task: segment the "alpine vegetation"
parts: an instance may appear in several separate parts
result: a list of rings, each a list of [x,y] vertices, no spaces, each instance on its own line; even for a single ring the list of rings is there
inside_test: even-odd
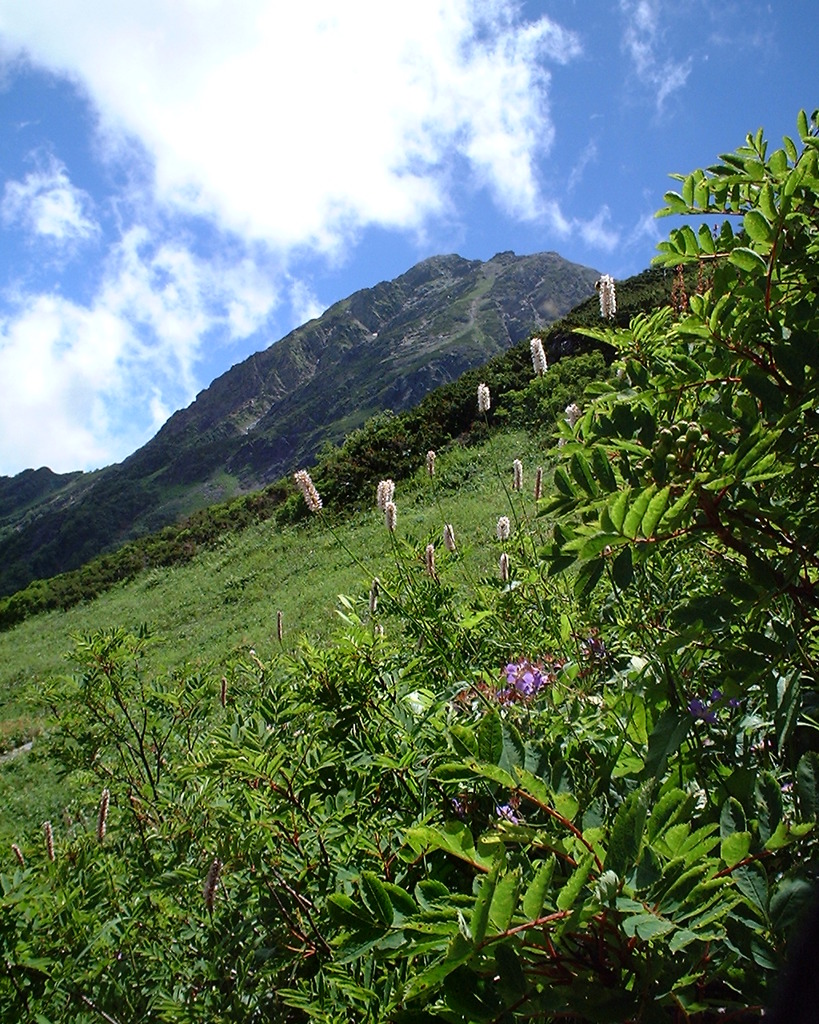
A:
[[[75,635],[71,671],[42,682],[40,697],[51,719],[41,749],[74,783],[56,857],[51,823],[16,836],[0,873],[0,1020],[139,1021],[305,1024],[563,1024],[699,1024],[764,1020],[784,965],[799,947],[800,920],[813,903],[819,850],[819,505],[815,470],[819,457],[819,117],[801,112],[795,137],[770,148],[761,130],[709,168],[678,175],[661,212],[685,219],[660,245],[657,261],[687,282],[684,295],[626,319],[625,289],[615,318],[613,288],[601,324],[593,294],[582,334],[614,363],[582,390],[561,360],[516,391],[482,369],[495,390],[495,416],[478,424],[483,447],[419,438],[398,533],[393,487],[378,488],[378,515],[368,508],[360,583],[339,598],[336,632],[283,644],[253,639],[251,621],[214,666],[199,660],[168,672],[148,658],[152,631],[105,626]],[[322,475],[329,516],[291,529],[336,556],[349,555]],[[506,467],[515,453],[540,465],[533,494],[507,487]],[[479,471],[494,482],[465,515],[465,497]],[[323,506],[305,470],[295,480],[311,512]],[[499,428],[516,410],[527,425],[526,441]],[[250,572],[224,592],[238,605],[254,581]],[[439,444],[432,487],[423,460],[430,443]],[[474,420],[475,375],[459,393]],[[505,502],[492,538],[486,522],[494,501]],[[265,591],[265,630],[282,595]],[[481,416],[490,408],[488,385],[477,391]],[[269,530],[254,563],[271,560]],[[293,568],[308,601],[315,597],[309,579]],[[226,544],[220,565],[230,567],[236,549]],[[370,493],[384,462],[361,485]],[[548,392],[550,413],[532,417]]]

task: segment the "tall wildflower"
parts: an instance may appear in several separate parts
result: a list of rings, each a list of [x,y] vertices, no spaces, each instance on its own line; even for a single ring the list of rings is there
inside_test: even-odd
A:
[[[582,416],[582,412],[579,406],[573,402],[564,409],[565,417],[568,424],[572,430]]]
[[[616,300],[614,280],[610,275],[605,274],[601,276],[596,286],[599,292],[600,306],[601,316],[605,319],[612,318],[616,312]]]
[[[217,856],[212,861],[207,874],[203,888],[203,897],[207,911],[212,914],[215,899],[215,895],[222,866],[222,863]]]
[[[227,707],[226,706],[227,700],[227,680],[226,676],[221,676],[220,697],[220,703],[223,708]]]
[[[110,802],[110,792],[108,788],[103,788],[98,815],[97,828],[97,838],[99,843],[103,842],[106,834],[107,826],[107,820]]]
[[[52,825],[50,821],[45,821],[43,824],[43,829],[45,840],[46,850],[49,860],[53,862],[55,859],[54,838]]]
[[[428,450],[426,457],[426,466],[427,472],[430,477],[434,477],[435,471],[436,452],[433,450]]]
[[[395,490],[395,485],[393,479],[386,479],[380,481],[377,488],[376,503],[378,510],[382,512],[386,511],[387,504],[393,501]]]
[[[505,583],[509,581],[510,571],[508,554],[504,552],[500,555],[499,562],[500,579]]]
[[[277,610],[277,638],[280,644],[282,643],[283,637],[283,614],[281,610]]]
[[[380,587],[380,581],[378,577],[374,577],[370,588],[369,597],[369,609],[370,615],[374,615],[377,610]]]
[[[541,339],[535,337],[531,339],[530,344],[533,365],[533,369],[536,376],[541,376],[545,375],[548,369],[548,363],[544,348]]]
[[[534,497],[536,501],[540,500],[542,496],[543,468],[538,466],[536,474],[534,492]]]
[[[431,543],[426,546],[425,553],[425,570],[427,575],[434,579],[436,578],[434,545]]]
[[[490,392],[488,386],[484,383],[480,383],[477,390],[478,414],[485,414],[489,412],[491,404]]]
[[[25,867],[25,860],[21,849],[18,844],[12,842],[11,848],[18,862],[21,867]]]
[[[454,530],[452,524],[445,524],[443,534],[443,538],[445,546],[450,553],[454,553],[456,549]]]
[[[523,487],[523,467],[520,459],[515,459],[513,462],[513,489],[517,491],[521,491]]]
[[[496,534],[499,541],[503,542],[509,539],[511,529],[509,517],[505,516],[500,516],[497,522]]]
[[[388,501],[385,506],[384,510],[385,516],[385,523],[388,530],[392,533],[395,531],[397,522],[397,509],[395,503],[392,501]]]
[[[317,513],[322,509],[323,505],[321,497],[316,489],[308,472],[304,470],[299,470],[294,475],[294,481],[303,495],[306,504],[310,512]]]

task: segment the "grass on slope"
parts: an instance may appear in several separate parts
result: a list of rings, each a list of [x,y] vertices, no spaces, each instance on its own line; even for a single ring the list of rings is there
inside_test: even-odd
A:
[[[149,656],[149,670],[160,675],[188,664],[219,677],[232,660],[253,648],[264,661],[277,652],[276,616],[282,610],[285,649],[292,649],[303,634],[314,640],[328,638],[337,624],[338,595],[366,593],[373,575],[386,575],[394,561],[391,539],[380,513],[374,508],[332,526],[333,508],[301,525],[277,530],[270,522],[254,525],[182,566],[153,570],[69,611],[41,614],[0,635],[0,752],[33,738],[33,749],[0,763],[0,841],[8,845],[22,828],[30,832],[46,818],[57,816],[71,795],[60,781],[58,767],[38,754],[38,737],[49,724],[36,699],[46,680],[72,670],[66,657],[75,635],[114,625],[134,629],[146,622],[158,639]],[[398,526],[395,537],[422,554],[428,541],[441,548],[444,522],[453,524],[461,558],[464,588],[478,577],[497,573],[493,543],[498,516],[514,514],[509,502],[513,458],[521,458],[525,468],[524,493],[513,496],[534,513],[532,491],[536,466],[543,463],[545,446],[522,432],[498,433],[480,447],[464,448],[455,445],[438,457],[434,480],[421,471],[397,488]]]

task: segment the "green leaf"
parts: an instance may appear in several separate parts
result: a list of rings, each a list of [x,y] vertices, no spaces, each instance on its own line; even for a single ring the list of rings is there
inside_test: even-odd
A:
[[[640,492],[637,496],[626,514],[623,524],[622,531],[626,536],[632,539],[636,539],[639,528],[651,500],[654,495],[656,488],[652,485],[651,487]]]
[[[498,880],[501,862],[499,858],[495,863],[490,873],[482,879],[480,885],[470,920],[470,930],[473,941],[477,944],[481,943],[485,937],[489,921],[490,908]]]
[[[788,159],[791,163],[795,163],[798,158],[798,152],[796,146],[791,138],[786,136],[787,137],[783,137],[783,142]]]
[[[799,760],[796,773],[796,790],[800,812],[803,818],[808,821],[819,821],[819,753],[812,751],[807,751]]]
[[[746,829],[746,819],[744,809],[737,799],[731,796],[724,803],[721,811],[720,820],[720,834],[723,839],[735,832],[744,832]]]
[[[551,881],[557,859],[553,855],[538,866],[535,876],[524,894],[522,905],[524,915],[530,920],[535,920],[539,918],[543,909],[546,895]]]
[[[596,445],[592,451],[592,463],[597,479],[604,488],[610,492],[615,490],[617,486],[616,479],[607,452],[603,447]]]
[[[745,247],[736,247],[729,253],[729,261],[743,271],[749,273],[765,273],[767,270],[767,265],[764,259],[752,249]]]
[[[751,843],[751,836],[750,832],[745,831],[741,832],[734,832],[722,839],[720,850],[721,859],[729,866],[733,866],[746,858],[749,852]]]
[[[367,907],[377,918],[381,923],[388,926],[392,924],[394,916],[393,905],[388,893],[378,876],[372,872],[364,871],[361,876],[360,883],[362,896]]]
[[[385,889],[388,894],[394,910],[405,917],[411,917],[417,914],[419,909],[415,901],[409,893],[401,887],[393,883],[387,882],[382,882]]]
[[[694,800],[693,796],[680,789],[675,788],[664,794],[654,806],[648,819],[647,830],[649,838],[652,842],[665,832],[668,828],[679,822],[681,818],[687,817],[693,808]]]
[[[707,224],[701,224],[698,230],[698,239],[700,247],[704,253],[710,255],[714,254],[716,250],[713,235]]]
[[[775,222],[778,216],[773,189],[770,183],[766,182],[760,190],[759,197],[759,203],[761,211],[769,222]]]
[[[674,953],[684,949],[694,941],[699,941],[699,936],[694,932],[687,929],[678,929],[671,938],[669,942],[669,950]]]
[[[473,954],[473,946],[458,932],[451,941],[444,958],[412,978],[403,994],[403,998],[408,1002],[420,996],[427,996],[437,990],[445,979],[462,964],[466,962]]]
[[[693,206],[694,198],[695,181],[692,175],[689,175],[684,179],[682,191],[682,197],[684,202],[687,207]]]
[[[627,545],[620,550],[612,565],[612,575],[617,586],[621,590],[625,590],[629,585],[633,578],[633,568],[631,547]]]
[[[575,498],[576,494],[575,490],[566,471],[562,466],[557,466],[554,472],[554,483],[559,491],[568,497]]]
[[[678,214],[687,213],[689,208],[683,197],[678,193],[674,191],[668,191],[664,194],[663,198],[667,208],[659,211],[657,216],[663,216],[673,214]]]
[[[773,233],[771,226],[763,214],[759,210],[753,209],[746,213],[743,219],[743,227],[749,238],[755,242],[770,245],[772,241]]]
[[[804,110],[800,110],[797,116],[797,130],[801,140],[804,142],[810,135],[810,134],[807,116]]]
[[[735,869],[732,874],[737,886],[742,894],[758,909],[767,917],[768,899],[768,883],[765,871],[761,864],[757,861],[752,862]]]
[[[649,538],[653,535],[654,530],[662,518],[668,506],[671,490],[670,486],[666,486],[652,497],[647,508],[641,524],[640,531],[644,537]]]
[[[814,887],[807,879],[798,877],[790,878],[786,877],[780,881],[771,897],[770,904],[770,916],[773,927],[780,932],[788,933],[803,916],[814,896]]]
[[[495,765],[499,764],[503,753],[503,731],[500,716],[494,709],[483,717],[477,729],[477,744],[478,756],[481,760]]]
[[[608,506],[608,513],[611,520],[612,524],[617,531],[622,532],[627,509],[631,492],[626,488],[619,493],[613,503]]]
[[[649,738],[649,745],[644,774],[644,778],[659,778],[665,771],[668,759],[671,755],[677,751],[694,723],[691,715],[686,712],[682,714],[672,709],[668,709],[657,721]]]
[[[779,675],[774,682],[773,700],[769,699],[769,707],[771,703],[775,706],[774,718],[774,726],[777,748],[781,751],[787,742],[798,720],[801,690],[799,669],[795,668],[786,675]]]
[[[526,749],[519,732],[513,723],[504,721],[502,725],[503,733],[503,750],[499,765],[508,770],[524,766],[526,757]]]
[[[355,930],[360,930],[364,928],[372,928],[375,922],[372,915],[368,913],[345,894],[334,893],[327,896],[327,906],[331,919],[341,926]]]
[[[527,981],[517,952],[511,944],[507,942],[497,944],[494,948],[494,952],[501,986],[507,998],[510,1002],[516,1001],[526,993],[528,989]]]
[[[557,897],[557,906],[560,911],[570,910],[574,905],[576,900],[587,881],[589,873],[593,860],[593,855],[589,852],[581,860],[572,874],[560,890]]]
[[[768,166],[771,173],[778,178],[781,178],[788,169],[788,157],[784,149],[778,149],[772,153],[768,161]],[[769,183],[765,184],[770,187]]]
[[[571,457],[570,464],[572,475],[576,481],[587,494],[593,497],[598,494],[598,488],[591,471],[589,463],[583,454],[579,452],[575,452]]]
[[[632,936],[636,935],[643,940],[649,940],[662,937],[667,934],[675,928],[673,922],[650,913],[644,913],[627,918],[623,922],[623,928],[626,935]]]
[[[509,872],[502,877],[495,888],[489,912],[489,917],[497,932],[505,932],[510,924],[517,902],[519,880],[517,874],[513,872]]]
[[[755,797],[760,837],[763,843],[767,842],[773,834],[782,819],[782,793],[776,777],[770,772],[765,771],[759,774],[755,789]]]
[[[604,571],[604,562],[603,558],[599,557],[584,563],[579,570],[574,585],[574,593],[580,599],[586,598],[590,595],[602,576]]]
[[[605,869],[614,871],[622,877],[638,860],[645,828],[650,793],[654,786],[645,785],[628,796],[618,810],[612,829],[604,865]]]
[[[420,852],[431,849],[439,849],[460,859],[483,871],[489,871],[493,863],[493,856],[486,853],[476,845],[470,829],[464,823],[457,821],[449,821],[442,829],[429,826],[419,826],[407,830],[406,837],[407,841],[412,847]]]

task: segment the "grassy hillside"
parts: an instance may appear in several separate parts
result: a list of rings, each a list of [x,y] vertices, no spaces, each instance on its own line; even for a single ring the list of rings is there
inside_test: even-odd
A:
[[[0,635],[0,753],[34,738],[34,749],[0,765],[0,845],[38,827],[44,817],[61,815],[61,803],[71,795],[56,783],[60,766],[38,760],[39,735],[50,727],[47,710],[39,703],[48,680],[73,669],[67,658],[74,637],[100,628],[149,626],[155,638],[145,661],[146,670],[162,675],[190,667],[217,679],[253,649],[266,661],[281,649],[277,639],[277,611],[283,612],[283,650],[292,650],[302,634],[313,640],[326,638],[338,625],[339,594],[365,594],[373,576],[386,574],[395,558],[382,515],[374,509],[374,493],[369,507],[342,521],[330,507],[326,518],[281,526],[265,521],[225,538],[184,565],[154,569],[72,609],[38,615]],[[544,440],[520,431],[507,431],[469,449],[455,444],[439,456],[434,481],[422,469],[399,487],[400,537],[417,549],[430,539],[440,545],[443,522],[457,523],[458,543],[463,556],[461,583],[467,589],[480,576],[497,570],[487,558],[486,542],[493,538],[498,516],[510,513],[507,495],[513,458],[523,459],[532,486],[536,466],[543,463]]]
[[[479,380],[486,380],[497,398],[528,387],[532,370],[528,344],[521,344],[490,361],[487,365],[464,373],[457,381],[438,387],[413,408],[395,416],[382,414],[348,436],[339,450],[325,444],[315,469],[324,489],[331,493],[335,507],[349,508],[357,502],[362,488],[371,487],[384,474],[400,478],[415,472],[429,447],[440,447],[452,439],[484,429],[481,421],[476,422],[475,389]],[[0,629],[46,609],[70,607],[79,601],[91,599],[109,586],[152,567],[179,564],[229,532],[244,529],[250,522],[273,517],[282,523],[303,507],[293,503],[293,482],[286,477],[259,491],[228,502],[209,505],[176,525],[128,543],[108,555],[93,558],[79,568],[48,579],[41,578],[8,597],[0,597]],[[576,332],[595,323],[599,317],[599,303],[593,296],[540,334],[555,372],[548,374],[546,388],[555,388],[554,401],[538,403],[539,416],[553,417],[573,395],[577,366],[562,365],[563,357],[588,351],[595,344]],[[620,284],[617,322],[624,324],[637,312],[658,307],[668,301],[673,277],[660,270],[648,270]],[[512,421],[522,426],[534,409],[507,409]],[[90,519],[86,537],[94,537],[96,508],[87,506],[83,514]],[[119,505],[124,498],[118,484],[112,493]]]

